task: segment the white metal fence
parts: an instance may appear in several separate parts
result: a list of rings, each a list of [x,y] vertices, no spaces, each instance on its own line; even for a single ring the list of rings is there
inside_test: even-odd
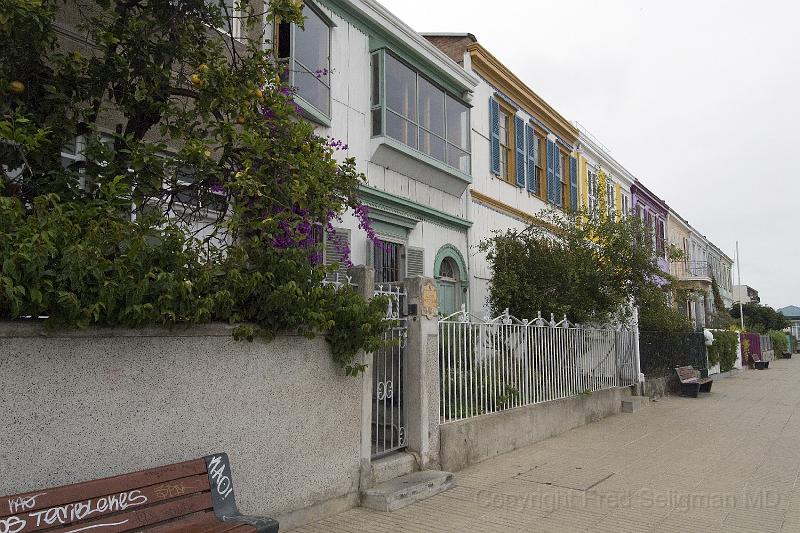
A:
[[[767,361],[771,361],[775,359],[774,352],[773,343],[772,339],[770,335],[760,335],[760,340],[761,354],[762,360]]]
[[[565,319],[559,322],[545,320],[540,316],[534,321],[518,320],[507,312],[497,318],[481,320],[462,310],[439,321],[439,347],[441,395],[440,414],[443,423],[604,389],[633,385],[638,380],[636,364],[637,328],[617,326],[587,328],[572,324]]]

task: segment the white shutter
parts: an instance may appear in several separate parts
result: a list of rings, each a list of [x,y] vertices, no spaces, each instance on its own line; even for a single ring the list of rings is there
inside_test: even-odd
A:
[[[424,275],[424,248],[406,247],[406,277],[418,275]]]
[[[344,245],[349,249],[350,247],[350,229],[335,228],[333,234],[326,232],[324,251],[324,265],[330,265],[337,262],[339,265],[336,271],[328,274],[329,279],[335,280],[337,272],[339,274],[339,280],[343,282],[349,272],[343,261],[343,255],[340,247]],[[336,245],[337,241],[341,243],[339,248]]]
[[[371,240],[367,239],[366,242],[365,266],[374,268],[374,244]]]

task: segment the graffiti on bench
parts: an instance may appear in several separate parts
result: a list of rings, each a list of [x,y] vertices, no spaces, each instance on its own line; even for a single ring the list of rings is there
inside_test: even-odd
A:
[[[8,500],[9,510],[17,514],[0,519],[0,533],[21,533],[27,530],[63,525],[82,520],[95,514],[103,514],[123,511],[129,508],[144,505],[149,500],[139,489],[111,495],[28,512],[24,514],[18,514],[33,509],[36,505],[36,498],[47,493],[40,493],[35,495],[15,497]],[[118,522],[113,524],[97,524],[90,527],[94,528],[117,525],[125,522]],[[82,531],[85,527],[71,531]]]

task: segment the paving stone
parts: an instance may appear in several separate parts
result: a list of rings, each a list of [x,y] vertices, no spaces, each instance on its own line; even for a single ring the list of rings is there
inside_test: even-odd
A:
[[[713,393],[695,398],[667,397],[634,414],[616,415],[454,473],[457,487],[389,514],[358,508],[296,530],[301,533],[418,532],[478,531],[495,532],[669,532],[680,531],[741,533],[800,532],[800,416],[793,416],[800,403],[800,363],[796,360],[775,360],[767,373],[745,370],[737,376],[715,382]],[[597,477],[608,472],[614,473],[594,485]],[[566,480],[567,489],[556,484]]]

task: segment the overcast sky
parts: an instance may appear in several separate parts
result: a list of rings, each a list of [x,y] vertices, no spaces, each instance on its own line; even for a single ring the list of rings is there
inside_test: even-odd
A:
[[[710,0],[561,0],[555,1],[470,0],[378,0],[417,31],[473,33],[482,44],[568,119],[578,121],[610,149],[611,155],[733,259],[736,239],[740,242],[742,281],[758,290],[763,302],[776,308],[800,304],[800,224],[800,184],[796,165],[800,102],[800,3],[792,0],[755,2]]]

